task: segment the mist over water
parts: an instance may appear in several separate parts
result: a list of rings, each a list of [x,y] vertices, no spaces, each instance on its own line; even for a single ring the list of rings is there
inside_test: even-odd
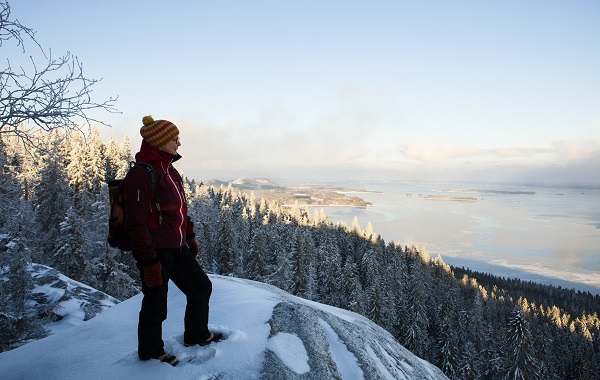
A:
[[[513,277],[600,294],[600,188],[509,186],[505,185],[397,182],[343,182],[334,185],[368,190],[354,195],[372,203],[367,209],[344,207],[322,207],[330,220],[351,226],[355,215],[363,231],[370,222],[374,231],[382,236],[386,242],[394,241],[403,245],[415,245],[426,249],[433,258],[440,254],[446,263],[505,277]]]

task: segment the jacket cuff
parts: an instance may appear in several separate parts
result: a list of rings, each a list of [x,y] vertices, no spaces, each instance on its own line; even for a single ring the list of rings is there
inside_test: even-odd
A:
[[[154,264],[160,261],[157,255],[155,254],[150,257],[146,259],[141,260],[140,263],[145,266]]]

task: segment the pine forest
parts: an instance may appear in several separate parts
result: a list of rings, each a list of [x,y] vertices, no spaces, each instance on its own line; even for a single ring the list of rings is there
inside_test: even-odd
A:
[[[600,379],[600,295],[506,278],[449,266],[438,256],[433,258],[425,248],[386,242],[370,228],[362,231],[356,219],[352,226],[331,223],[323,212],[310,213],[307,207],[284,205],[227,187],[207,187],[199,180],[185,177],[190,216],[194,221],[200,252],[198,259],[206,272],[269,283],[300,297],[360,313],[392,333],[400,343],[417,355],[439,367],[450,379]],[[32,277],[26,268],[33,263],[51,266],[65,275],[122,300],[128,299],[140,291],[139,275],[131,254],[113,249],[106,244],[109,207],[107,180],[124,177],[133,159],[129,139],[102,141],[93,129],[89,134],[62,135],[56,131],[39,133],[32,145],[24,147],[19,139],[3,136],[0,142],[0,341],[2,352],[46,335],[43,322],[53,318],[52,304],[31,308]]]

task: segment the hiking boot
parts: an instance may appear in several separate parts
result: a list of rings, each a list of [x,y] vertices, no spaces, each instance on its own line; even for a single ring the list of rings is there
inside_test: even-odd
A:
[[[179,362],[177,358],[175,356],[171,355],[165,353],[158,358],[157,359],[161,361],[169,364],[172,366],[176,366]]]
[[[172,366],[176,366],[179,362],[177,358],[175,356],[164,353],[163,354],[149,358],[152,359],[156,359],[162,362],[170,364]],[[142,359],[145,360],[150,360],[148,359]]]
[[[205,340],[200,342],[184,342],[184,346],[189,347],[197,345],[204,346],[205,346],[211,343],[215,342],[215,343],[220,341],[223,340],[224,336],[222,333],[218,332],[214,333],[211,333],[209,337]]]

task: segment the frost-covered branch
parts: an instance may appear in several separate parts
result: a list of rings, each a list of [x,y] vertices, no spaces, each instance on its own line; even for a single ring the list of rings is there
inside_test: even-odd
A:
[[[106,124],[91,115],[91,111],[101,110],[111,112],[118,112],[114,106],[117,99],[112,97],[103,101],[96,101],[92,96],[94,86],[102,79],[90,79],[84,75],[82,63],[69,52],[58,58],[54,58],[51,50],[46,51],[35,41],[35,32],[10,18],[10,5],[3,1],[0,5],[0,48],[4,48],[7,41],[12,41],[26,53],[26,40],[32,41],[41,52],[43,57],[40,63],[30,54],[27,67],[14,67],[8,57],[6,67],[0,70],[0,135],[7,134],[19,137],[27,146],[31,146],[33,134],[38,130],[49,131],[61,128],[67,133],[79,131],[85,126],[89,126],[93,123]]]

